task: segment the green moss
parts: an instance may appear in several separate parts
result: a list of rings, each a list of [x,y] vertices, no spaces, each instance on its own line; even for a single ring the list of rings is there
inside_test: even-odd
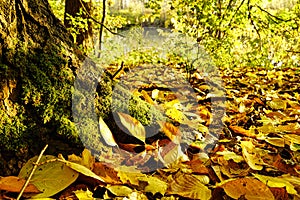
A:
[[[43,139],[43,134],[61,135],[65,138],[72,138],[72,142],[79,142],[77,133],[74,124],[71,120],[71,108],[73,84],[75,78],[72,71],[67,64],[67,59],[61,54],[62,50],[57,47],[51,47],[51,49],[30,49],[20,46],[21,47],[12,51],[14,52],[6,52],[10,55],[13,54],[12,58],[0,65],[1,69],[6,69],[0,75],[1,79],[12,79],[17,80],[18,90],[17,99],[11,102],[11,107],[17,110],[14,115],[10,114],[5,106],[0,107],[0,143],[4,146],[6,150],[17,150],[21,147],[32,143],[35,138]]]

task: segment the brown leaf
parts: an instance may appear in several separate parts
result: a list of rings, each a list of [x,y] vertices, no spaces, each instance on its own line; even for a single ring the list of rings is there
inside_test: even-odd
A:
[[[270,189],[273,194],[273,195],[275,198],[275,200],[282,200],[289,199],[289,196],[285,188],[279,188],[271,187]]]
[[[107,163],[101,162],[96,162],[95,164],[94,162],[94,167],[93,172],[103,179],[106,183],[113,184],[120,184],[122,183],[119,178],[118,176],[118,172],[114,170],[114,166],[111,165]]]
[[[271,164],[280,171],[285,172],[283,173],[288,173],[295,176],[300,176],[298,172],[295,170],[295,166],[296,168],[297,166],[290,165],[285,162],[281,157],[282,156],[278,155],[275,158],[273,163],[271,163]]]
[[[232,198],[237,199],[241,198],[242,197],[246,198],[247,200],[251,200],[264,199],[273,200],[275,199],[272,193],[268,187],[266,185],[259,181],[253,178],[239,178],[241,179],[237,179],[229,181],[225,183],[220,186],[224,189],[226,194]]]
[[[26,181],[27,180],[14,176],[9,176],[7,177],[1,177],[0,180],[0,190],[2,190],[10,192],[16,192],[16,193],[20,192],[22,188]],[[25,193],[40,193],[40,192],[33,184],[29,183],[25,190]]]
[[[202,175],[207,174],[205,175],[209,174],[209,170],[208,169],[203,163],[200,159],[196,159],[186,162],[187,166],[188,164],[192,170],[194,174],[200,174]]]

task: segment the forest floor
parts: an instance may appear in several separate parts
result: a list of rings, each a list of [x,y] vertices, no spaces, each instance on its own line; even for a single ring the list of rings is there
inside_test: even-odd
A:
[[[179,85],[176,90],[154,83],[145,85],[146,81],[132,84],[140,84],[139,89],[131,90],[132,94],[140,98],[160,110],[167,119],[157,122],[156,130],[147,128],[131,116],[124,113],[118,113],[120,122],[132,136],[140,140],[143,144],[120,143],[95,158],[88,150],[84,150],[81,156],[70,155],[66,161],[62,156],[43,156],[37,167],[22,197],[29,197],[42,198],[51,197],[55,199],[204,199],[259,199],[284,199],[299,199],[300,185],[300,126],[299,121],[300,109],[299,68],[270,69],[238,67],[231,69],[223,69],[219,71],[222,82],[214,84],[212,77],[206,75],[199,71],[195,71],[190,74],[190,84],[194,90],[187,90]],[[22,169],[18,177],[1,177],[0,182],[0,199],[7,199],[16,197],[35,164],[37,156],[29,161]],[[169,76],[172,72],[166,72],[162,76]],[[106,138],[112,137],[108,130]],[[149,137],[153,131],[157,134]]]

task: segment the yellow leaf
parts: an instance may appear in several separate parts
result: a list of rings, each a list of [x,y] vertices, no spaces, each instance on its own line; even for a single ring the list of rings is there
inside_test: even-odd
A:
[[[240,179],[230,180],[221,185],[220,187],[222,187],[227,195],[231,197],[231,198],[238,199],[244,196],[245,199],[249,200],[253,200],[266,199],[271,200],[275,199],[272,193],[268,187],[263,183],[253,178],[242,178]]]
[[[288,101],[277,98],[272,99],[271,101],[267,101],[267,105],[271,107],[273,109],[277,110],[282,109],[280,110],[285,110],[287,106],[287,102]]]
[[[280,188],[285,187],[287,192],[290,194],[297,194],[297,192],[292,184],[288,181],[281,177],[271,177],[258,174],[253,174],[254,176],[255,177],[265,184],[270,187],[276,187]]]
[[[87,189],[87,191],[81,190],[79,190],[73,191],[78,199],[79,200],[91,200],[95,199],[93,197],[93,193]]]
[[[141,182],[146,182],[147,184],[145,188],[144,189],[145,192],[150,192],[154,195],[155,193],[159,193],[164,195],[168,187],[167,183],[155,177],[151,176],[147,176],[145,177],[141,177],[137,179]]]
[[[134,191],[132,189],[126,186],[120,185],[112,185],[105,187],[113,194],[119,197],[123,197],[128,196]]]
[[[133,136],[144,142],[145,142],[146,137],[146,133],[145,128],[138,120],[134,118],[129,115],[124,113],[118,112],[118,115],[122,124],[132,135]]]
[[[251,169],[258,170],[262,170],[263,168],[263,166],[262,166],[264,163],[259,154],[256,153],[255,148],[252,142],[250,141],[241,141],[241,146],[243,155],[245,160],[250,167]]]
[[[173,182],[170,183],[170,188],[168,189],[168,193],[170,194],[174,194],[182,196],[187,198],[194,199],[209,200],[211,197],[211,190],[206,187],[200,180],[193,175],[189,174],[177,173],[175,177],[173,178]]]
[[[272,145],[279,147],[283,147],[285,146],[285,142],[283,138],[275,137],[269,137],[264,140],[266,141]]]
[[[254,131],[247,130],[242,128],[243,127],[235,126],[229,126],[229,128],[237,134],[249,137],[256,137],[256,133],[255,135]]]
[[[105,181],[89,169],[86,167],[82,165],[75,163],[64,160],[59,159],[57,160],[63,163],[70,168],[75,171],[80,173],[84,175],[100,181],[104,183],[105,183]]]
[[[84,149],[82,153],[82,158],[81,165],[85,166],[86,167],[91,170],[93,170],[94,162],[95,164],[95,159],[92,155],[90,151],[88,149]]]
[[[231,158],[234,162],[239,163],[245,160],[244,159],[242,156],[236,154],[236,153],[229,151],[225,150],[227,151],[217,152],[217,155],[223,155],[225,160],[230,160]]]
[[[30,182],[35,185],[37,189],[43,192],[32,197],[37,198],[42,198],[49,197],[63,190],[74,182],[78,178],[79,173],[70,168],[64,163],[59,161],[57,157],[49,155],[41,157],[40,163],[32,177]],[[18,176],[18,177],[22,178],[27,179],[37,159],[37,156],[29,160],[22,168]]]

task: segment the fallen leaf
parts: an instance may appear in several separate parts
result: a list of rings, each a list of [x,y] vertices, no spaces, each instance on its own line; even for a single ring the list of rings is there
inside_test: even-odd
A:
[[[159,121],[158,124],[160,125],[162,132],[164,132],[165,135],[173,142],[177,144],[181,143],[180,142],[181,136],[180,129],[172,124],[172,123],[167,122],[163,122]]]
[[[146,134],[145,127],[136,119],[127,114],[118,112],[118,115],[122,124],[129,132],[133,136],[144,142],[145,142],[146,136]]]
[[[248,137],[254,137],[252,138],[256,137],[256,134],[253,132],[249,130],[247,130],[241,127],[237,126],[229,126],[230,129],[237,134],[242,135]]]
[[[118,197],[125,197],[130,195],[133,191],[132,189],[126,186],[122,185],[112,185],[105,187],[113,194]]]
[[[86,176],[90,177],[99,181],[103,183],[105,183],[105,181],[89,169],[86,167],[82,165],[75,163],[64,160],[58,159],[58,161],[63,163],[67,166],[75,171],[80,173]]]
[[[187,161],[189,160],[186,155],[182,152],[180,144],[176,144],[171,142],[169,144],[163,147],[159,148],[158,155],[159,160],[166,166],[169,164],[173,163],[179,160],[180,159],[182,159],[182,161]]]
[[[242,178],[238,179],[228,180],[224,183],[219,185],[219,187],[223,188],[226,194],[232,198],[237,199],[244,197],[245,199],[250,200],[255,200],[264,199],[273,200],[275,199],[272,193],[268,187],[263,183],[253,178]]]
[[[229,151],[225,150],[227,151],[218,152],[215,154],[220,155],[222,155],[223,156],[225,160],[230,160],[231,158],[234,162],[238,163],[244,161],[244,158],[241,156],[236,154],[236,153]]]
[[[251,169],[258,170],[262,170],[263,168],[262,164],[263,165],[265,164],[261,158],[260,155],[255,152],[255,147],[251,141],[241,141],[241,145],[243,156],[245,160],[250,167]]]
[[[96,198],[93,198],[93,193],[87,189],[87,191],[81,190],[74,191],[75,194],[78,199],[79,200],[92,200]]]
[[[285,188],[289,194],[297,194],[297,192],[292,184],[288,181],[281,177],[274,177],[266,176],[258,174],[253,174],[254,177],[258,179],[265,184],[270,187],[274,187],[281,188],[285,187]]]
[[[21,190],[26,181],[25,179],[14,176],[9,176],[5,177],[0,177],[0,191],[3,190],[3,191],[19,193]],[[25,193],[40,193],[40,189],[39,191],[36,186],[31,183],[29,183],[24,192]]]
[[[146,192],[151,192],[154,196],[154,194],[159,193],[163,195],[165,194],[168,187],[167,183],[163,181],[158,178],[151,176],[144,176],[146,177],[141,177],[137,179],[141,182],[146,182],[147,184],[145,188],[142,189]]]
[[[200,180],[193,175],[189,174],[177,173],[170,184],[168,190],[167,194],[174,194],[182,196],[187,198],[194,199],[209,200],[211,197],[211,190],[206,187]]]
[[[79,173],[70,168],[64,163],[59,161],[57,157],[49,155],[41,157],[40,163],[32,177],[30,182],[36,186],[42,193],[33,196],[33,198],[42,198],[49,197],[63,190],[74,182],[78,178]],[[22,178],[27,179],[32,170],[33,167],[38,157],[37,156],[30,159],[22,168],[18,176],[18,177]]]
[[[102,118],[101,116],[99,119],[99,126],[100,132],[106,144],[110,146],[117,146],[117,144],[111,131],[107,125]]]
[[[113,168],[116,168],[112,165],[107,163],[100,162],[96,162],[95,164],[94,162],[94,167],[93,172],[100,177],[106,182],[104,183],[113,184],[120,184],[122,183],[118,176],[118,172]]]

